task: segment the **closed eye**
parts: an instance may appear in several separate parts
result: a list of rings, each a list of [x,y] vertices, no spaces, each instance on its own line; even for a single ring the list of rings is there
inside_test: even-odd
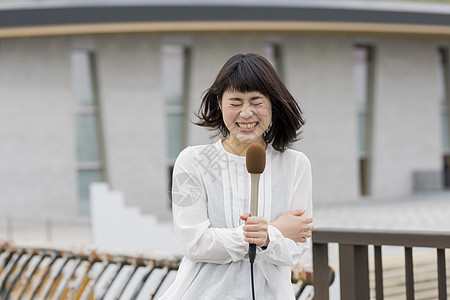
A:
[[[230,105],[230,106],[235,107],[241,106],[243,102],[241,99],[231,99],[230,103],[229,101]]]

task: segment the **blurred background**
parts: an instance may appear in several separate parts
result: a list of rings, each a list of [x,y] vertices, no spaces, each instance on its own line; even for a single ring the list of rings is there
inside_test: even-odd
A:
[[[254,52],[264,55],[275,67],[307,117],[302,139],[292,147],[304,152],[313,164],[315,227],[335,227],[448,231],[450,208],[450,1],[304,1],[300,0],[262,1],[144,1],[0,1],[0,239],[34,241],[45,243],[137,248],[166,253],[179,253],[171,228],[170,179],[175,158],[185,146],[215,142],[210,132],[192,124],[203,93],[210,85],[224,62],[234,54]]]

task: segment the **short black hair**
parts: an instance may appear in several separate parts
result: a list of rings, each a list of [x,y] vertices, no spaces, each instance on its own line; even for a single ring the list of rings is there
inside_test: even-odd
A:
[[[194,124],[210,129],[218,131],[216,135],[220,134],[224,137],[228,137],[229,132],[223,120],[219,105],[225,91],[230,90],[244,93],[257,91],[263,94],[270,99],[272,107],[272,123],[266,131],[264,135],[264,139],[266,143],[270,143],[274,149],[282,152],[288,148],[292,143],[300,139],[301,129],[305,122],[302,116],[302,112],[297,102],[290,93],[274,68],[263,56],[256,54],[236,54],[227,61],[219,72],[213,84],[207,89],[203,95],[201,105],[196,115],[200,120]]]

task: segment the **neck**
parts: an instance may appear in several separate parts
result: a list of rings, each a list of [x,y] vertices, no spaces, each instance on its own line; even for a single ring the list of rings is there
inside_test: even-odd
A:
[[[231,137],[228,138],[222,141],[222,144],[225,150],[230,153],[233,154],[240,156],[245,156],[248,148],[251,144],[256,143],[261,145],[265,148],[266,148],[266,144],[264,140],[262,138],[257,140],[252,143],[243,143]]]

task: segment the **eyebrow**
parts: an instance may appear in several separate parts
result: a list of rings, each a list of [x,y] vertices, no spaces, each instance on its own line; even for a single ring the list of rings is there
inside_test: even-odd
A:
[[[259,95],[258,96],[254,96],[250,98],[250,101],[257,100],[263,98],[263,96]],[[229,100],[234,101],[243,101],[243,99],[239,97],[230,97]]]

